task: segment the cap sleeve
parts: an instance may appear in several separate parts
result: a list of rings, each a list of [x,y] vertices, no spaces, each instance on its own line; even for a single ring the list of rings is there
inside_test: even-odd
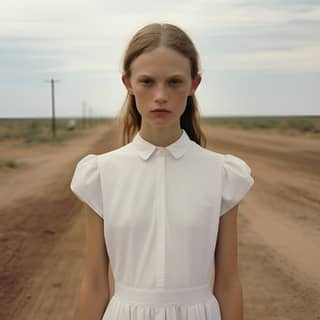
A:
[[[240,158],[230,154],[224,154],[223,161],[222,199],[220,211],[220,217],[224,214],[238,203],[242,200],[254,183],[254,179],[251,175],[251,169],[244,160]]]
[[[70,187],[73,193],[83,202],[87,204],[103,219],[103,207],[101,185],[100,176],[97,159],[97,155],[89,154],[80,160],[77,164],[72,178]]]

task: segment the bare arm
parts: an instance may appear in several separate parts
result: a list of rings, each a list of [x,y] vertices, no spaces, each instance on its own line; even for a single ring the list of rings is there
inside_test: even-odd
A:
[[[86,231],[87,238],[86,265],[85,270],[80,289],[79,314],[79,320],[101,320],[104,312],[109,302],[110,297],[109,288],[109,279],[108,275],[109,259],[105,243],[103,225],[103,219],[93,212],[91,208],[86,205],[86,214],[87,218]]]
[[[215,278],[213,292],[219,303],[221,311],[222,320],[243,320],[243,297],[242,288],[238,272],[237,249],[238,244],[237,233],[237,217],[239,205],[236,205],[227,212],[221,217],[220,222],[216,248],[215,255]]]

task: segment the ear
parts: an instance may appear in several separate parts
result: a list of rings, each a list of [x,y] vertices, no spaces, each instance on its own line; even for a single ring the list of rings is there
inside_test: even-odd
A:
[[[130,80],[126,75],[122,75],[122,77],[121,78],[123,83],[127,89],[129,94],[133,94],[133,92]]]
[[[196,75],[196,77],[192,80],[192,84],[189,94],[191,97],[194,94],[201,81],[201,79],[202,79],[200,75]]]

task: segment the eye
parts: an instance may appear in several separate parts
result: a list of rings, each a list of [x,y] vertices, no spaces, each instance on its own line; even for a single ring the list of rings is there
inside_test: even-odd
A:
[[[142,79],[140,82],[145,86],[150,86],[151,85],[153,81],[150,79],[145,78],[147,79]]]
[[[182,82],[180,79],[171,79],[169,82],[171,85],[176,86]]]

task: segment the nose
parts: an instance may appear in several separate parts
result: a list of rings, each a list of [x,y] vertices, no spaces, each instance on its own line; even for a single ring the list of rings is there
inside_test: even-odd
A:
[[[154,101],[161,104],[167,102],[168,98],[167,90],[166,89],[164,85],[159,85],[155,88],[154,97]]]

